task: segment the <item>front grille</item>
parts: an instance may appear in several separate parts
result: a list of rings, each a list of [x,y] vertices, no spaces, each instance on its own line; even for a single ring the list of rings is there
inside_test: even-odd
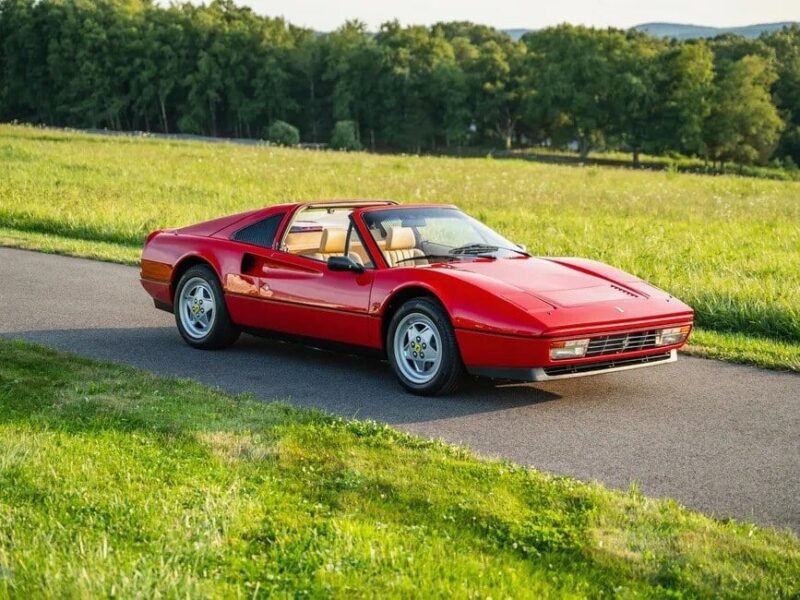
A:
[[[610,355],[649,349],[656,347],[656,342],[657,330],[650,330],[648,331],[641,331],[624,334],[618,334],[602,336],[590,338],[590,339],[585,357]]]
[[[545,374],[549,376],[569,375],[607,370],[620,367],[651,363],[655,363],[671,359],[671,352],[667,352],[662,354],[633,358],[623,358],[612,360],[574,365],[568,365],[544,368]]]

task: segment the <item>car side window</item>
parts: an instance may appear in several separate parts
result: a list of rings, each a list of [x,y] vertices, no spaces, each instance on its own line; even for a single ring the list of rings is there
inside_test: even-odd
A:
[[[234,234],[232,238],[234,240],[267,248],[271,248],[279,226],[284,217],[284,213],[280,213],[266,218],[241,229]]]
[[[346,250],[349,257],[366,268],[371,269],[375,268],[374,264],[357,229],[351,224],[348,233],[348,244]]]
[[[313,207],[304,210],[295,216],[282,241],[280,248],[284,252],[324,262],[334,256],[345,256],[347,252],[347,246],[350,241],[350,216],[353,207]]]

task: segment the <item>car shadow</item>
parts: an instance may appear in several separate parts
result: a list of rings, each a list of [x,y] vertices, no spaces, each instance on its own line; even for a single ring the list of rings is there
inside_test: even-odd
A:
[[[248,392],[263,400],[284,400],[294,405],[322,409],[347,417],[376,420],[396,424],[430,421],[532,405],[561,399],[559,394],[529,385],[511,385],[486,379],[468,377],[455,394],[442,397],[428,398],[411,395],[401,388],[387,362],[374,357],[324,350],[293,342],[243,335],[235,345],[223,351],[202,351],[188,347],[174,328],[168,327],[133,328],[114,328],[25,331],[4,335],[67,350],[98,359],[132,365],[159,374],[197,380],[232,393]]]

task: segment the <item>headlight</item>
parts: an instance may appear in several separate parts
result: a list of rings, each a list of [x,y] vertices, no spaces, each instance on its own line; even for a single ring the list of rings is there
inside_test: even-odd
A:
[[[661,330],[658,332],[655,338],[655,346],[664,346],[676,344],[683,342],[687,337],[690,331],[691,327],[687,325],[679,328],[669,328]]]
[[[577,339],[579,340],[558,341],[551,343],[550,356],[550,360],[558,360],[572,358],[578,358],[583,357],[586,353],[589,342],[589,339]]]

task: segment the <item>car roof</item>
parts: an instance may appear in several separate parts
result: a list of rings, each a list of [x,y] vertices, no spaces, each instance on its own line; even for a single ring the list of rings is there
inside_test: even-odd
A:
[[[340,207],[360,207],[383,206],[388,206],[397,205],[397,202],[392,200],[372,199],[327,199],[323,200],[317,200],[294,203],[286,206],[294,206],[300,208],[321,207],[325,208]]]
[[[420,209],[436,208],[445,209],[451,209],[458,210],[457,206],[450,204],[420,203],[412,204],[400,204],[394,203],[390,205],[367,206],[357,209],[359,213],[387,210],[397,210]]]
[[[437,208],[458,208],[452,204],[430,203],[407,203],[401,204],[394,200],[382,199],[322,199],[301,202],[283,203],[266,207],[261,210],[268,210],[292,208],[307,208],[320,207],[324,208],[347,207],[352,207],[365,210],[380,209]]]

